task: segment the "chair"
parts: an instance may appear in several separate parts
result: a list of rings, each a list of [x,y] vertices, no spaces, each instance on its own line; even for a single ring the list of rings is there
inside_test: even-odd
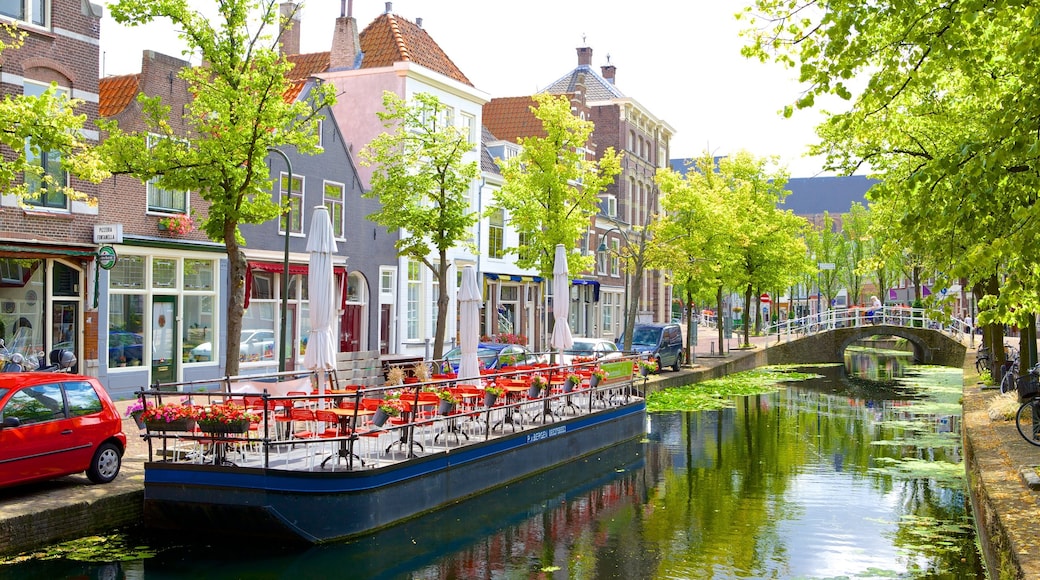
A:
[[[350,428],[346,427],[340,416],[333,412],[326,409],[319,409],[313,412],[316,421],[324,424],[324,428],[316,433],[316,437],[322,439],[332,439],[342,437],[348,437],[352,436],[352,432]],[[339,463],[339,457],[344,457],[345,454],[350,453],[348,444],[344,441],[339,441],[338,445],[334,445],[330,453],[329,458],[323,461],[322,466],[331,458],[335,458],[336,460],[334,465]]]
[[[294,430],[290,438],[294,440],[310,441],[316,439],[317,435],[316,430],[316,422],[315,412],[309,409],[301,408],[293,408],[291,414]],[[312,467],[313,463],[313,458],[315,454],[309,444],[304,443],[305,453],[308,459],[308,468]],[[289,448],[294,449],[295,445]]]

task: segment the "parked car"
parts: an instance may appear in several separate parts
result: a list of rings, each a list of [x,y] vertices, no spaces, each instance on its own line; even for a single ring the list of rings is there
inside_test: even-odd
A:
[[[275,360],[275,331],[271,329],[246,329],[241,331],[240,348],[240,362],[247,362],[265,360]],[[204,342],[190,350],[191,360],[196,362],[212,360],[213,352],[212,342]]]
[[[681,328],[678,324],[670,323],[664,324],[654,323],[652,324],[636,324],[633,329],[631,346],[632,351],[640,355],[652,358],[656,361],[659,370],[669,366],[676,371],[680,370],[683,360],[683,341]],[[624,343],[624,333],[616,339],[616,344],[620,349]]]
[[[499,370],[509,366],[540,363],[544,361],[544,357],[533,352],[521,345],[501,343],[478,343],[477,356],[482,368]],[[445,356],[445,360],[451,365],[453,370],[457,371],[461,357],[461,347],[456,347],[448,352]]]
[[[105,390],[96,378],[62,373],[23,372],[0,374],[0,488],[82,472],[94,483],[109,483],[118,475],[126,445],[126,436],[122,430],[122,418]]]
[[[564,351],[561,360],[561,364],[572,364],[575,358],[591,358],[595,360],[605,359],[606,360],[622,358],[623,354],[613,342],[603,339],[575,338],[572,347]]]

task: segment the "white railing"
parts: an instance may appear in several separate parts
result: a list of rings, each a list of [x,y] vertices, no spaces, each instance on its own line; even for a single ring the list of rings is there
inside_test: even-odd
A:
[[[946,332],[959,341],[963,335],[970,335],[972,327],[963,320],[949,317],[942,313],[922,308],[914,308],[894,306],[885,306],[878,309],[872,309],[856,307],[833,309],[799,318],[792,319],[769,325],[766,334],[786,337],[790,339],[838,328],[884,325],[926,328]]]

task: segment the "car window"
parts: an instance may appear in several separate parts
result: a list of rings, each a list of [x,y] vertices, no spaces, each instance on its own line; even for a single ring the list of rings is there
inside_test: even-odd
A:
[[[69,404],[69,410],[70,416],[75,417],[97,413],[102,410],[102,403],[92,384],[86,381],[73,382],[65,383],[66,394]]]
[[[633,338],[632,342],[636,344],[657,344],[661,336],[661,329],[659,328],[641,327],[643,328],[636,328],[633,333]]]
[[[64,407],[60,388],[56,383],[24,388],[14,393],[0,412],[0,416],[5,418],[16,417],[24,424],[37,423],[64,418]]]

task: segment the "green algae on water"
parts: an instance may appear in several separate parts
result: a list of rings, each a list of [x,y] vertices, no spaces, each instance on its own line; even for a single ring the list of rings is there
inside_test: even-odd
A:
[[[819,377],[819,375],[791,370],[793,365],[776,365],[734,374],[689,385],[668,388],[651,394],[647,398],[647,410],[651,412],[715,410],[734,406],[733,397],[770,393],[779,389],[783,383],[806,380]]]

